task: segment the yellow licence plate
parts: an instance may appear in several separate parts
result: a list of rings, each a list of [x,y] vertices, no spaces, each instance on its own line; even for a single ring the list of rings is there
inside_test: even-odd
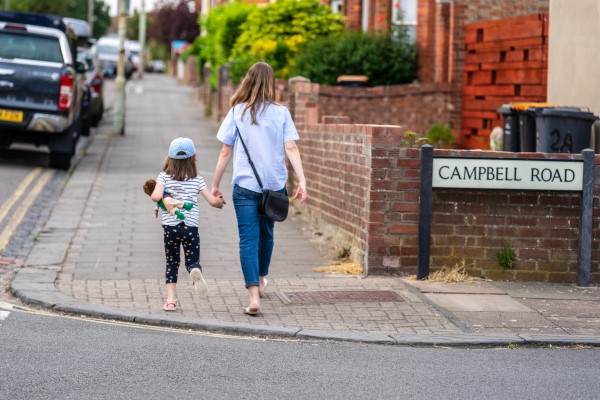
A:
[[[19,111],[14,111],[10,110],[0,109],[0,120],[2,121],[17,122],[22,122],[23,120],[23,112]]]

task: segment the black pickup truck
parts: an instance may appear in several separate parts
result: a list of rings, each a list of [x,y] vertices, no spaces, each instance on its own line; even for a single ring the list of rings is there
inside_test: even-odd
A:
[[[9,147],[13,142],[48,146],[50,153],[50,167],[69,170],[80,133],[81,120],[82,90],[86,65],[78,62],[76,58],[77,38],[73,30],[61,17],[35,14],[0,11],[0,147]]]

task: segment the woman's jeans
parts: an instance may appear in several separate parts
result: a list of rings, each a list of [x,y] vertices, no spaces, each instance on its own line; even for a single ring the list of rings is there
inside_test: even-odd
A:
[[[262,194],[234,185],[233,194],[233,202],[237,218],[239,236],[240,240],[239,245],[240,260],[246,287],[259,285],[259,276],[267,276],[269,271],[270,262],[274,243],[274,221],[259,215],[258,206]],[[278,192],[286,193],[285,187]]]

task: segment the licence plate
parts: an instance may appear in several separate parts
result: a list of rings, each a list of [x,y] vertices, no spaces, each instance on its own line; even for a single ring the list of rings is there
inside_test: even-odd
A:
[[[0,109],[0,120],[3,121],[16,122],[18,123],[23,121],[23,112],[21,111],[14,111],[10,110]]]

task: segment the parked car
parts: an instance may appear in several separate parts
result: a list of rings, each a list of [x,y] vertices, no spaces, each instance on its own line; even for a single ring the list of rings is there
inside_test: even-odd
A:
[[[117,67],[119,52],[119,39],[116,37],[108,36],[106,37],[101,37],[96,44],[96,50],[101,63],[102,69],[104,76],[116,77],[117,71]],[[126,46],[124,46],[124,70],[125,78],[129,79],[132,75],[134,71],[134,66],[130,52]]]
[[[89,100],[89,111],[90,125],[96,127],[103,116],[104,108],[104,94],[103,90],[104,84],[104,78],[99,58],[94,46],[90,48],[80,47],[78,49],[78,60],[87,64],[87,69],[85,82],[89,90],[90,97]]]
[[[84,74],[86,70],[85,64],[76,61],[77,36],[71,27],[60,17],[47,15],[4,11],[0,11],[0,146],[7,147],[16,142],[48,146],[50,153],[50,167],[69,169],[80,133]]]
[[[152,71],[156,73],[164,73],[166,70],[166,66],[164,61],[160,60],[152,60],[151,63]]]
[[[93,124],[93,98],[92,87],[90,81],[90,71],[91,65],[90,61],[86,55],[92,42],[91,33],[91,27],[87,21],[73,18],[62,18],[73,30],[77,36],[77,61],[86,65],[87,72],[85,74],[85,78],[82,84],[82,92],[81,123],[81,136],[89,136],[91,127]]]

